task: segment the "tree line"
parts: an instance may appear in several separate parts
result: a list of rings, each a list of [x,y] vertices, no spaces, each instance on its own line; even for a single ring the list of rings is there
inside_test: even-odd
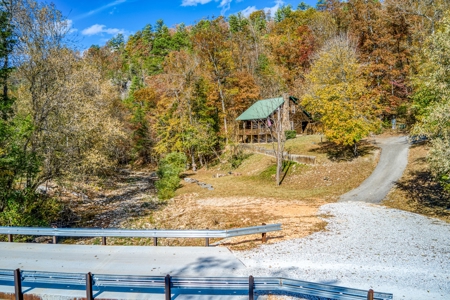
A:
[[[176,152],[185,154],[190,164],[204,166],[223,159],[236,141],[236,117],[257,100],[276,97],[286,93],[297,97],[314,119],[323,122],[328,139],[337,144],[356,148],[357,143],[371,132],[379,132],[395,118],[419,134],[427,135],[431,140],[430,160],[435,175],[445,183],[449,180],[448,80],[449,52],[449,2],[445,0],[321,0],[315,8],[301,3],[296,7],[282,6],[272,15],[260,10],[245,16],[241,14],[201,20],[190,26],[180,25],[170,29],[161,19],[126,38],[119,34],[100,47],[95,45],[82,52],[76,50],[76,41],[71,41],[67,19],[52,4],[38,3],[33,0],[0,0],[0,82],[2,89],[0,104],[0,214],[18,206],[32,208],[36,200],[35,189],[49,179],[77,179],[92,175],[109,175],[120,165],[157,163],[169,153]]]

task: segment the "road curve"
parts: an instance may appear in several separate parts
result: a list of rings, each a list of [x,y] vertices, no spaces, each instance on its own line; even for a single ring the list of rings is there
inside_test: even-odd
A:
[[[403,173],[407,165],[409,145],[407,137],[403,136],[376,140],[377,144],[381,149],[381,155],[377,166],[372,174],[357,188],[341,196],[339,202],[357,201],[371,203],[380,203],[386,196],[397,180],[399,180]]]

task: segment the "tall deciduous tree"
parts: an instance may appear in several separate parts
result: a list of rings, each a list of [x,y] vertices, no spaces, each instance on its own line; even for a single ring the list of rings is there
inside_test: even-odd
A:
[[[338,144],[348,146],[353,146],[355,155],[357,142],[366,136],[372,131],[376,130],[379,123],[376,117],[376,103],[367,89],[365,80],[361,75],[362,67],[358,61],[355,49],[346,37],[339,37],[328,42],[318,53],[310,72],[307,77],[308,90],[303,100],[305,107],[324,123],[325,134],[329,140]]]
[[[229,135],[228,128],[228,104],[224,89],[225,81],[234,69],[231,53],[230,40],[228,25],[222,16],[214,20],[201,20],[193,29],[193,40],[194,48],[202,59],[205,67],[209,70],[212,81],[217,84],[218,98],[220,102],[221,113],[223,121],[224,134],[227,140]]]

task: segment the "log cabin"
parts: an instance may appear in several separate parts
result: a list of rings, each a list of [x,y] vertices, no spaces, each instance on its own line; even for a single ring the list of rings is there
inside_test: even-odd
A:
[[[313,134],[319,131],[320,127],[313,120],[310,114],[305,111],[298,103],[298,99],[292,96],[286,94],[281,97],[261,100],[257,101],[245,111],[236,119],[239,123],[238,137],[238,141],[242,143],[252,143],[271,142],[275,140],[275,136],[274,127],[278,119],[277,114],[280,109],[280,121],[283,133],[288,130],[295,130],[297,134]]]

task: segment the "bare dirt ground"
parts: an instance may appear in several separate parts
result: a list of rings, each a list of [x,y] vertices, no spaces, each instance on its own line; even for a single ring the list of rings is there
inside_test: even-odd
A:
[[[288,239],[303,237],[324,228],[326,223],[315,216],[319,207],[326,202],[318,200],[314,202],[298,200],[282,200],[266,198],[242,197],[212,198],[200,199],[197,194],[182,195],[174,199],[163,209],[155,213],[151,216],[127,223],[138,228],[146,226],[152,228],[154,224],[158,224],[157,228],[175,229],[227,229],[260,225],[264,224],[283,223],[283,230],[280,232],[268,233],[268,243],[273,243]],[[224,240],[212,239],[210,243],[217,243],[235,250],[252,248],[261,244],[261,235],[252,235],[248,236],[237,237]],[[161,239],[161,245],[203,245],[204,240],[198,239]]]

